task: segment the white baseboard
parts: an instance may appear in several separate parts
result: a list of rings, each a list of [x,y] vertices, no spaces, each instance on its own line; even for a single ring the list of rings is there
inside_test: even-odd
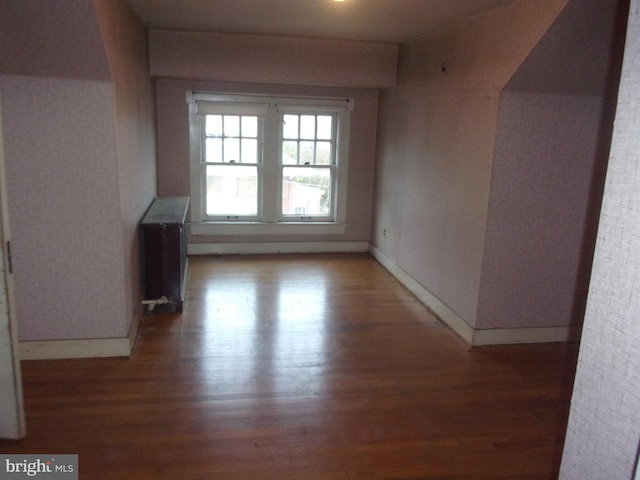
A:
[[[117,338],[107,338],[60,340],[28,341],[19,342],[19,354],[21,360],[42,360],[103,357],[129,357],[133,350],[143,316],[144,310],[141,305],[136,311],[127,337]]]
[[[541,343],[566,342],[579,340],[581,334],[580,327],[571,326],[553,327],[517,328],[495,329],[476,329],[471,326],[456,313],[420,284],[406,272],[374,246],[370,245],[369,251],[374,258],[411,292],[445,324],[472,346],[482,346],[512,344]]]
[[[281,242],[263,243],[190,243],[188,246],[188,254],[195,255],[236,254],[276,254],[280,253],[284,254],[289,253],[364,253],[368,251],[369,247],[368,242]]]
[[[474,346],[512,344],[537,343],[571,342],[580,340],[581,330],[581,326],[564,326],[560,327],[545,327],[523,328],[495,329],[475,329],[472,345]]]
[[[474,329],[462,318],[434,295],[417,282],[417,281],[379,250],[375,246],[371,245],[369,250],[372,256],[399,281],[410,291],[444,323],[451,328],[468,343],[472,345]]]
[[[37,341],[25,341],[19,343],[20,360],[37,360],[102,357],[129,356],[129,338],[109,338],[107,339],[89,339],[67,340]]]

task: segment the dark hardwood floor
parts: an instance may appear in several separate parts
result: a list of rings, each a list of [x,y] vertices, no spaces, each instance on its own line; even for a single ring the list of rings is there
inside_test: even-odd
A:
[[[370,256],[364,254],[191,257],[186,299],[182,313],[146,313],[132,358],[22,362],[28,436],[20,442],[0,442],[0,453],[77,453],[81,479],[296,479],[557,479],[578,347],[574,344],[471,348],[438,321]]]

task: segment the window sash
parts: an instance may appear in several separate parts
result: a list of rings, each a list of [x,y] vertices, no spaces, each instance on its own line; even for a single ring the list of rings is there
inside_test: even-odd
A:
[[[294,219],[304,221],[332,221],[334,216],[335,166],[331,165],[280,165],[280,220],[285,221],[290,221]]]
[[[281,164],[296,165],[336,165],[336,155],[337,131],[339,122],[337,113],[304,112],[289,110],[281,110],[279,119],[281,126],[279,140],[281,144],[280,160]],[[321,119],[330,121],[329,132],[324,134],[320,129]],[[303,121],[309,122],[311,118],[313,133],[303,132]],[[326,161],[318,161],[324,159]]]
[[[216,114],[209,114],[201,117],[202,149],[202,162],[210,164],[226,164],[230,163],[243,164],[258,164],[262,162],[263,125],[263,118],[254,115]],[[221,117],[220,131],[211,133],[207,131],[208,125],[208,120],[214,121],[217,116]],[[227,119],[231,119],[238,117],[238,130],[227,134]],[[245,123],[245,119],[248,120],[256,118],[256,125],[247,132],[248,127]],[[249,149],[254,150],[255,154],[251,160],[247,156]],[[214,151],[218,149],[218,156]]]
[[[206,164],[204,168],[205,186],[205,214],[208,219],[228,220],[245,220],[258,218],[260,213],[260,193],[259,170],[257,165],[235,164]]]

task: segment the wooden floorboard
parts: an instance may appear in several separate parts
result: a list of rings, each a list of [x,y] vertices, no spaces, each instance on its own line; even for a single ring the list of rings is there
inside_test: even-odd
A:
[[[191,257],[186,298],[183,313],[157,312],[146,313],[132,358],[22,362],[28,436],[20,442],[0,442],[0,453],[78,453],[81,479],[557,479],[578,347],[574,344],[471,348],[440,322],[367,254]]]

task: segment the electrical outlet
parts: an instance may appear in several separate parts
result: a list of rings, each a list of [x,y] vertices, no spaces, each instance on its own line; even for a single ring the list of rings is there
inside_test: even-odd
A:
[[[386,238],[387,234],[387,230],[388,229],[384,228],[382,233],[384,238]]]

